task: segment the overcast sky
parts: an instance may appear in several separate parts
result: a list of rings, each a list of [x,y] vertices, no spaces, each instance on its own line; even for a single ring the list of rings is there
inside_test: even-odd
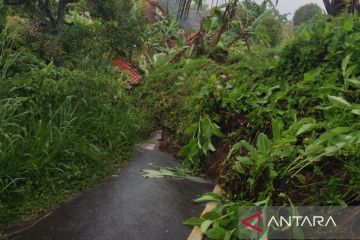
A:
[[[289,18],[288,16],[289,21],[292,17],[296,9],[300,8],[299,7],[308,3],[315,3],[317,4],[324,9],[323,0],[279,0],[278,5],[277,7],[280,12],[284,14],[286,13],[290,13]],[[217,2],[220,3],[224,2],[224,0],[206,0],[204,1],[210,5],[210,6],[213,4]],[[263,1],[261,0],[255,0],[256,2],[260,3]],[[276,0],[273,0],[274,4]]]
[[[323,0],[279,0],[277,8],[282,13],[290,13],[291,15],[292,16],[296,9],[303,5],[307,4],[308,3],[315,3],[317,4],[324,9]],[[263,2],[260,0],[254,0],[257,2]],[[274,0],[273,2],[275,2]]]

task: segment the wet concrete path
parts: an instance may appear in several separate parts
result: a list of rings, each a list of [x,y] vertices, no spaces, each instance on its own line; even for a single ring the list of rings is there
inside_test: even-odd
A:
[[[213,184],[208,182],[204,183],[196,182],[186,179],[167,178],[149,179],[142,176],[141,169],[150,169],[160,166],[176,167],[178,163],[175,159],[157,150],[149,150],[145,147],[139,148],[136,155],[127,167],[120,170],[117,175],[110,178],[101,184],[90,190],[85,192],[79,197],[60,207],[50,215],[35,225],[10,239],[26,240],[114,240],[186,240],[192,230],[181,223],[191,216],[200,216],[203,206],[193,204],[193,199],[204,193],[212,190]]]

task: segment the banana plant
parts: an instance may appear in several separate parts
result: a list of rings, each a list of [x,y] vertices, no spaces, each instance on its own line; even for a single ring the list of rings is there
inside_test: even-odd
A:
[[[193,49],[197,48],[197,45],[202,45],[202,48],[209,52],[213,50],[219,43],[222,37],[225,33],[232,32],[235,37],[229,44],[227,47],[229,47],[239,40],[241,39],[245,41],[247,48],[250,49],[250,40],[255,31],[253,30],[259,21],[270,14],[278,14],[275,8],[277,1],[274,3],[270,0],[263,0],[261,4],[258,4],[250,0],[231,0],[213,8],[209,11],[210,15],[203,16],[199,30],[192,39],[188,52],[195,53]],[[186,14],[187,9],[185,4],[190,4],[192,0],[184,0],[180,2],[180,16]],[[197,6],[201,6],[202,2],[201,0],[196,2]]]

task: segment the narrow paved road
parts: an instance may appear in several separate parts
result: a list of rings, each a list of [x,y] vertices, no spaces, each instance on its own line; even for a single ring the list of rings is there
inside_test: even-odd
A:
[[[214,184],[196,182],[185,179],[166,178],[154,179],[147,179],[142,176],[141,170],[162,166],[174,167],[179,164],[176,160],[157,150],[140,149],[128,166],[120,170],[117,176],[113,177],[94,188],[84,193],[78,198],[60,207],[49,216],[30,228],[10,239],[23,240],[68,240],[73,239],[82,240],[185,240],[192,230],[181,223],[189,217],[200,215],[203,207],[193,203],[193,199],[204,193],[212,190]]]

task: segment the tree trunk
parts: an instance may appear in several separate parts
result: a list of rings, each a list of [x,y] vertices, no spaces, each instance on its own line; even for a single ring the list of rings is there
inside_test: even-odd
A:
[[[57,19],[57,23],[61,23],[64,22],[66,11],[66,7],[68,4],[77,2],[79,0],[59,0],[58,6]]]
[[[326,10],[328,14],[334,16],[335,14],[334,10],[331,5],[330,0],[323,0]]]
[[[360,1],[358,0],[351,0],[349,4],[346,0],[323,0],[326,10],[328,14],[333,16],[337,16],[346,11],[346,12],[353,13],[360,10]]]
[[[212,38],[212,39],[210,47],[211,48],[217,47],[216,46],[220,40],[222,35],[227,29],[229,24],[235,16],[237,9],[237,0],[236,0],[233,2],[228,4],[226,8],[223,16],[224,20],[225,21],[215,33]]]
[[[49,5],[49,0],[39,0],[39,8],[44,12],[46,16],[49,20],[50,22],[51,28],[56,29],[57,23],[56,25],[56,21],[54,17],[51,12]]]
[[[216,32],[212,38],[211,44],[211,48],[215,47],[218,43],[219,42],[222,35],[226,30],[227,29],[227,25],[225,22]]]
[[[58,4],[57,21],[57,23],[62,23],[64,21],[66,8],[67,2],[67,0],[60,0]]]

